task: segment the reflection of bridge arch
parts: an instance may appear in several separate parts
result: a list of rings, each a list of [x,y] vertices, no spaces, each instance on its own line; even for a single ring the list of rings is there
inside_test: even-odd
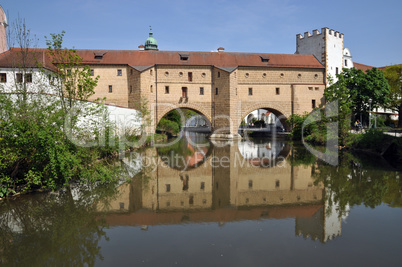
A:
[[[285,128],[287,129],[289,128],[286,122],[286,121],[289,117],[291,114],[290,110],[286,111],[287,109],[281,105],[274,102],[262,102],[258,103],[253,103],[246,105],[245,104],[243,109],[242,107],[241,117],[240,119],[242,120],[250,113],[256,110],[260,109],[264,109],[268,110],[274,114],[280,121]]]
[[[184,142],[185,150],[190,153],[188,154],[185,153],[182,155],[176,153],[172,150],[169,151],[169,154],[161,153],[162,148],[157,148],[157,152],[160,159],[167,167],[183,172],[189,172],[192,170],[196,169],[204,164],[211,157],[213,149],[213,145],[209,141],[208,139],[204,139],[208,141],[208,145],[204,144],[198,144],[193,139],[191,143],[189,142]],[[185,133],[186,137],[183,139],[189,139],[188,134],[197,134],[195,133]],[[177,162],[176,154],[179,158]],[[180,164],[184,163],[184,166]],[[184,162],[182,160],[183,157]],[[180,145],[180,143],[177,144]]]
[[[245,158],[243,154],[241,152],[239,148],[239,146],[237,146],[237,151],[239,154],[242,162],[247,160],[251,165],[263,167],[274,167],[278,165],[284,161],[289,156],[290,152],[291,146],[286,142],[284,146],[280,152],[274,158],[264,157],[257,157],[249,159]],[[264,144],[260,144],[260,146],[263,145]]]
[[[212,118],[211,115],[211,111],[207,109],[200,105],[187,103],[185,104],[177,104],[173,105],[169,104],[164,105],[163,103],[159,104],[158,105],[158,113],[156,126],[164,116],[171,111],[177,109],[187,109],[192,110],[204,116],[208,121],[209,125],[211,125]]]

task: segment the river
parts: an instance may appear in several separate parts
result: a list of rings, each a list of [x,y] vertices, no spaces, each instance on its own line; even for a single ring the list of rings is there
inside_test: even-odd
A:
[[[225,143],[210,143],[203,134],[187,133],[185,138],[171,144],[163,144],[137,152],[129,153],[121,162],[132,178],[117,185],[78,185],[60,192],[31,194],[0,201],[0,266],[247,266],[287,265],[315,266],[399,266],[402,261],[401,247],[402,191],[401,170],[383,159],[340,152],[338,164],[333,166],[311,154],[303,145],[279,139],[258,139]]]

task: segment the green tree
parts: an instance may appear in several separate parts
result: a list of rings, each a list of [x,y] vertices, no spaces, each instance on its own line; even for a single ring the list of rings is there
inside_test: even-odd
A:
[[[399,120],[398,121],[398,128],[402,128],[402,93],[402,64],[398,65],[395,65],[387,67],[384,71],[384,74],[390,86],[390,101],[388,105],[388,107],[392,109],[392,110],[396,110],[398,113]]]
[[[389,86],[382,71],[376,68],[370,69],[364,72],[355,68],[345,69],[337,76],[338,80],[335,84],[339,82],[339,77],[343,77],[343,83],[347,90],[348,98],[351,103],[351,108],[354,114],[367,114],[370,108],[369,99],[371,99],[371,108],[384,107],[389,101]]]
[[[344,145],[350,129],[350,118],[351,108],[352,104],[350,91],[347,87],[348,82],[345,77],[342,73],[337,75],[338,81],[325,89],[324,94],[327,102],[332,102],[337,101],[338,107],[338,113],[337,118],[339,130],[338,135],[339,133],[339,144]]]

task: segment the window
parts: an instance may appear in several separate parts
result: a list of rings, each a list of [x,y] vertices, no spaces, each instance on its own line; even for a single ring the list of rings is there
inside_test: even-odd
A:
[[[253,88],[248,88],[248,95],[253,95]]]
[[[312,101],[312,107],[313,109],[316,108],[316,101],[314,98]]]
[[[248,188],[251,189],[253,188],[253,181],[251,180],[249,180],[248,184]]]
[[[189,54],[185,53],[179,54],[180,56],[180,60],[185,61],[187,61],[189,57]]]
[[[204,95],[204,88],[202,87],[200,87],[200,95]]]
[[[215,95],[218,95],[218,88],[216,88],[215,93]]]
[[[192,195],[190,195],[189,200],[189,204],[192,205],[194,204],[194,196]]]
[[[25,77],[25,83],[32,83],[32,74],[30,73],[26,73],[24,79]]]
[[[220,78],[220,72],[218,72],[217,75],[218,78]]]
[[[7,82],[7,74],[5,73],[0,73],[0,82],[4,83]]]
[[[280,88],[276,88],[276,95],[279,95],[280,93]]]
[[[119,205],[120,205],[120,209],[124,209],[124,202],[120,202]]]
[[[153,74],[153,70],[151,68],[150,73],[151,77]]]
[[[201,184],[200,189],[203,190],[205,189],[205,182],[201,182]]]
[[[347,66],[347,60],[345,60],[345,66]]]
[[[117,71],[117,76],[122,76],[122,71],[123,70],[119,69]]]
[[[298,78],[301,78],[303,76],[300,74],[298,74]]]
[[[336,69],[336,74],[339,74],[339,71],[337,66]]]
[[[187,96],[187,87],[182,87],[182,97],[186,98]]]
[[[113,92],[112,85],[109,85],[109,93],[112,93]]]
[[[308,87],[309,90],[313,90],[313,87]]]
[[[267,56],[263,55],[265,56],[260,56],[261,60],[261,62],[269,62],[269,60],[268,56]]]
[[[182,77],[183,76],[183,72],[179,72],[179,77]]]
[[[281,181],[277,180],[275,182],[275,188],[279,188],[280,186],[280,182]]]
[[[18,83],[22,83],[23,81],[23,77],[22,73],[17,73],[16,76],[16,82]]]
[[[130,84],[130,95],[133,91],[132,86]]]
[[[319,91],[319,87],[315,87],[316,92],[318,89]]]
[[[169,94],[169,86],[165,86],[165,94]]]
[[[150,85],[150,91],[152,94],[153,90],[153,85]]]
[[[91,76],[94,76],[94,69],[91,69]]]
[[[170,184],[166,184],[166,192],[170,192],[171,187]]]
[[[188,81],[190,81],[190,83],[193,79],[192,72],[188,72]]]
[[[133,75],[133,69],[130,70],[130,75]]]

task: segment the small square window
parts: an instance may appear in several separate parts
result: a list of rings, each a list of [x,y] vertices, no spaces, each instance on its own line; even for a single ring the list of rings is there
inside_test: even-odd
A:
[[[316,92],[318,89],[319,91],[319,87],[315,87]]]
[[[117,76],[122,76],[122,71],[123,70],[119,69],[117,71]]]
[[[200,189],[203,190],[205,189],[205,182],[201,182],[201,184]]]
[[[276,88],[276,95],[280,95],[280,88]]]
[[[25,82],[28,83],[32,83],[32,74],[31,73],[27,73],[26,75],[25,73]]]
[[[279,188],[280,186],[280,182],[281,181],[277,180],[275,182],[275,188]]]
[[[249,189],[252,189],[253,187],[253,181],[251,180],[249,180],[248,185]]]
[[[248,95],[253,95],[253,88],[248,88]]]
[[[165,86],[165,94],[169,94],[170,90],[169,92],[169,86]]]
[[[23,81],[23,77],[22,73],[17,73],[16,76],[16,82],[18,83],[22,83]]]
[[[171,187],[170,184],[166,184],[166,192],[170,192]]]
[[[313,90],[313,87],[308,87],[309,90]]]
[[[200,87],[200,95],[204,95],[204,88],[202,87]]]
[[[0,73],[0,82],[5,83],[7,82],[7,74],[5,73]]]
[[[113,91],[112,85],[109,85],[109,93],[112,93]]]

